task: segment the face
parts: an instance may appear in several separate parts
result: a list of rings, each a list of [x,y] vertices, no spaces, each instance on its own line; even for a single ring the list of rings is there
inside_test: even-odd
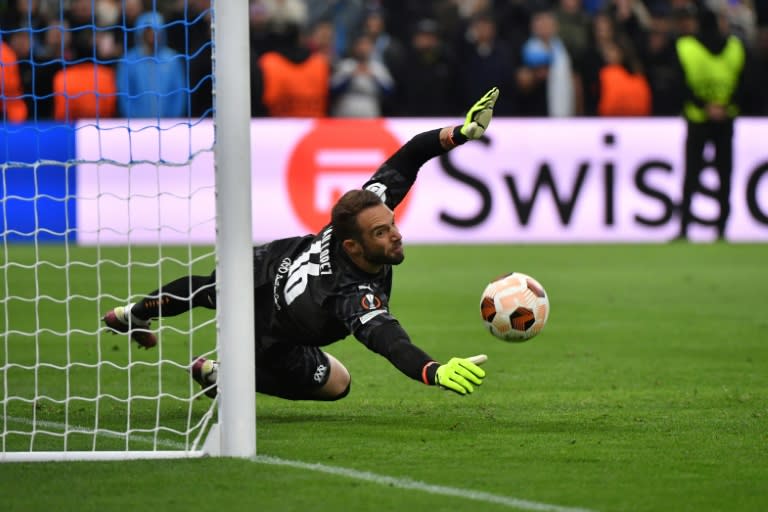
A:
[[[620,64],[622,60],[622,54],[621,50],[618,45],[613,43],[609,43],[603,46],[603,57],[607,65],[608,64]]]
[[[532,21],[532,32],[538,37],[546,41],[548,41],[556,35],[557,31],[557,23],[555,18],[550,12],[542,12],[535,15]]]
[[[384,30],[384,21],[381,15],[376,13],[372,13],[366,18],[365,23],[366,32],[370,34],[375,36],[382,33]]]
[[[482,18],[475,21],[472,26],[477,43],[492,43],[496,36],[496,25],[490,20]]]
[[[155,30],[149,28],[142,31],[142,38],[145,45],[149,48],[154,48],[155,44],[156,36]]]
[[[361,253],[362,258],[369,266],[369,270],[377,270],[382,265],[387,264],[396,265],[401,263],[404,259],[404,255],[402,243],[402,237],[395,223],[394,214],[384,203],[364,210],[358,216],[358,223],[362,234]]]
[[[362,61],[365,61],[369,59],[373,51],[373,44],[370,38],[364,36],[357,39],[354,43],[353,51],[352,52],[355,58]]]

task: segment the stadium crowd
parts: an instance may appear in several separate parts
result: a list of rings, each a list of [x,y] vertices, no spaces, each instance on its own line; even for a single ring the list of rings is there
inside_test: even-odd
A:
[[[504,100],[497,104],[497,116],[679,116],[685,87],[675,45],[677,38],[694,30],[696,18],[704,8],[717,12],[721,30],[739,37],[748,53],[740,95],[741,115],[768,115],[768,96],[761,85],[768,81],[768,2],[746,0],[320,0],[250,0],[251,98],[253,116],[325,116],[348,117],[406,116],[454,116],[494,84],[504,91]],[[14,122],[35,119],[73,120],[84,117],[204,117],[212,114],[211,0],[9,0],[0,6],[0,83],[4,119]]]

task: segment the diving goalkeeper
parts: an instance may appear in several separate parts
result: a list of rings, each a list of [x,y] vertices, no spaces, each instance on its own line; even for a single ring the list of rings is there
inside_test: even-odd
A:
[[[481,138],[488,126],[499,91],[494,87],[470,108],[462,125],[441,128],[417,134],[383,163],[361,189],[348,191],[333,206],[330,223],[317,234],[276,240],[253,248],[255,316],[256,392],[294,400],[339,400],[349,393],[352,378],[342,362],[320,349],[352,334],[369,349],[385,357],[404,374],[427,385],[435,385],[463,395],[471,393],[484,381],[485,373],[477,359],[454,357],[442,364],[412,343],[410,337],[389,310],[393,267],[404,261],[402,237],[392,211],[403,199],[415,181],[420,167],[429,160],[473,139]],[[196,307],[216,309],[215,272],[209,276],[186,276],[165,285],[138,302],[112,309],[102,319],[111,330],[128,334],[145,349],[155,346],[158,340],[149,327],[153,318],[176,316]],[[191,363],[191,375],[210,397],[215,397],[218,362],[200,357]]]

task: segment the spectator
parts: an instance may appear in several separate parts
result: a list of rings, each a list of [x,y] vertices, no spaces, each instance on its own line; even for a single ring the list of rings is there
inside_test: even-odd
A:
[[[675,34],[679,36],[694,35],[697,30],[696,18],[697,12],[696,8],[690,0],[673,9],[672,20],[674,25],[673,30]]]
[[[583,9],[582,4],[582,0],[560,0],[559,6],[555,11],[555,15],[557,22],[559,36],[566,48],[575,66],[579,67],[583,61],[590,43],[590,37],[591,23],[590,18]]]
[[[440,116],[460,113],[462,108],[458,100],[457,79],[457,65],[455,57],[441,38],[437,22],[431,19],[423,19],[417,23],[411,42],[411,46],[406,52],[403,67],[395,78],[397,85],[394,104],[398,109],[395,114],[405,116]]]
[[[617,37],[617,33],[612,17],[605,13],[600,13],[592,17],[591,42],[581,66],[579,75],[582,89],[583,113],[589,116],[597,115],[597,111],[600,93],[600,71],[605,64],[604,57],[604,47],[613,44]]]
[[[117,89],[114,70],[108,66],[95,62],[93,43],[94,38],[91,30],[82,30],[83,34],[74,40],[73,57],[77,59],[75,64],[65,66],[55,73],[53,80],[54,110],[54,119],[69,122],[84,118],[106,118],[115,116],[117,109]]]
[[[34,88],[36,84],[35,76],[36,64],[32,57],[32,50],[33,40],[32,31],[20,29],[11,32],[6,35],[7,43],[13,51],[16,57],[23,98],[27,111],[29,117],[33,119],[40,119],[36,110],[36,100],[37,96]]]
[[[467,32],[464,47],[460,55],[461,72],[458,76],[459,92],[459,104],[471,104],[471,98],[481,97],[490,87],[497,86],[503,90],[512,90],[513,72],[516,61],[514,54],[509,46],[498,38],[496,21],[490,12],[484,11],[472,16]],[[496,105],[496,115],[512,115],[513,102],[507,101]]]
[[[181,55],[192,56],[196,55],[199,50],[211,42],[211,31],[210,27],[211,13],[211,0],[186,0],[179,3],[167,13],[166,38],[167,46]]]
[[[390,70],[396,69],[402,65],[405,49],[403,44],[398,40],[394,38],[387,32],[385,18],[380,9],[370,9],[363,21],[363,32],[369,36],[373,43],[372,58],[384,64],[385,67]]]
[[[373,40],[373,49],[372,58],[382,63],[392,76],[402,75],[402,68],[404,64],[405,48],[403,43],[389,33],[385,16],[381,8],[370,8],[363,19],[362,30]],[[381,99],[382,115],[394,115],[400,107],[395,104],[395,95],[387,94]]]
[[[28,115],[28,110],[24,98],[23,86],[17,61],[17,57],[12,48],[4,42],[0,40],[0,99],[2,107],[4,121],[18,123],[26,120]]]
[[[94,6],[91,0],[71,0],[69,4],[69,8],[64,12],[64,16],[70,27],[74,30],[84,27],[93,28],[96,24],[96,20]]]
[[[709,0],[707,4],[710,8],[718,12],[723,12],[725,16],[724,22],[728,25],[728,32],[740,38],[746,47],[750,48],[755,45],[757,34],[757,17],[752,4],[751,0]]]
[[[35,56],[35,60],[31,67],[34,74],[34,89],[37,119],[52,119],[54,115],[54,106],[53,83],[55,74],[63,68],[64,63],[72,61],[74,57],[72,46],[72,33],[66,20],[56,21],[51,20],[44,31],[44,43]]]
[[[606,11],[612,18],[618,32],[629,38],[634,48],[640,48],[645,40],[645,33],[649,29],[651,17],[649,12],[641,0],[610,0],[610,4]]]
[[[679,115],[681,99],[679,97],[679,71],[670,18],[665,16],[654,16],[651,22],[651,27],[647,35],[646,44],[642,47],[644,52],[642,59],[651,91],[652,103],[652,115],[659,116],[674,116]]]
[[[524,114],[537,116],[564,117],[574,115],[576,98],[575,80],[569,55],[558,35],[557,21],[552,11],[544,10],[534,14],[531,23],[531,36],[523,48],[523,66],[517,73],[518,88],[522,95],[520,103]]]
[[[187,115],[187,84],[185,78],[187,74],[184,57],[166,46],[163,15],[155,12],[148,12],[141,15],[136,21],[137,43],[135,47],[129,50],[117,68],[117,80],[119,95],[119,111],[122,116],[133,118],[164,118],[181,117]]]
[[[600,72],[600,91],[598,107],[598,115],[603,116],[623,117],[636,116],[646,116],[651,114],[651,96],[650,87],[637,58],[634,54],[629,40],[620,40],[603,47],[605,65]]]
[[[272,49],[270,39],[270,16],[264,0],[251,0],[249,7],[249,40],[251,56],[253,58],[259,56],[267,51]]]
[[[330,84],[332,100],[331,116],[338,117],[372,118],[381,116],[383,98],[393,93],[395,84],[389,71],[383,63],[373,58],[374,42],[366,32],[358,35],[353,41],[349,57],[342,60],[333,74]]]
[[[755,58],[751,71],[751,80],[749,82],[749,114],[760,116],[768,116],[768,94],[765,93],[765,84],[768,83],[768,26],[760,28],[756,37]],[[750,71],[748,67],[746,71]]]
[[[307,7],[307,22],[310,27],[320,20],[330,20],[334,27],[334,42],[336,55],[346,55],[350,45],[350,39],[355,33],[359,32],[366,9],[367,0],[305,0]]]
[[[754,8],[756,16],[757,23],[759,27],[763,27],[768,26],[768,2],[758,0],[755,4]]]
[[[328,20],[319,20],[312,27],[307,38],[307,46],[310,52],[318,52],[325,55],[332,68],[334,68],[338,60],[334,43],[335,38],[334,33],[334,25]]]
[[[123,30],[119,25],[121,14],[121,8],[116,0],[96,0],[94,5],[95,9],[94,21],[99,30],[96,31],[96,57],[102,63],[114,66],[119,58],[124,55],[123,34]]]
[[[114,18],[111,17],[114,13],[110,11],[108,12],[103,11],[99,17],[103,25],[101,26],[112,26],[111,32],[115,45],[115,54],[121,56],[126,54],[129,50],[135,46],[135,23],[137,18],[143,11],[143,5],[142,0],[124,0],[122,4],[119,8]]]
[[[519,55],[523,45],[530,35],[531,15],[534,10],[540,10],[537,4],[530,0],[508,0],[495,2],[494,11],[498,25],[501,29],[499,32],[499,38],[509,45],[510,49],[515,55]]]
[[[8,4],[7,11],[3,13],[2,27],[12,33],[22,28],[29,30],[28,38],[29,54],[33,58],[37,58],[39,53],[43,53],[45,48],[45,40],[44,29],[47,24],[47,20],[41,11],[39,0],[11,0]]]
[[[327,116],[330,75],[330,64],[326,55],[319,52],[312,52],[301,42],[299,25],[290,24],[283,27],[275,35],[276,49],[265,53],[257,58],[256,65],[252,65],[252,108],[254,114],[264,113],[276,117],[320,117]]]
[[[205,15],[205,23],[202,25],[207,28],[209,32],[208,41],[202,44],[200,48],[188,58],[189,76],[190,115],[196,118],[205,117],[211,117],[213,114],[213,79],[212,48],[210,14],[208,10]]]

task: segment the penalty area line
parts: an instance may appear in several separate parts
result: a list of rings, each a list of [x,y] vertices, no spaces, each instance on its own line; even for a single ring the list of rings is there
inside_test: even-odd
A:
[[[387,476],[365,471],[361,471],[342,467],[284,459],[277,457],[262,455],[258,455],[251,459],[256,463],[279,466],[284,466],[329,474],[374,483],[379,485],[409,490],[415,490],[431,494],[461,498],[481,502],[501,505],[522,510],[549,512],[597,512],[591,509],[568,507],[516,498],[479,491],[432,484],[407,478]]]

